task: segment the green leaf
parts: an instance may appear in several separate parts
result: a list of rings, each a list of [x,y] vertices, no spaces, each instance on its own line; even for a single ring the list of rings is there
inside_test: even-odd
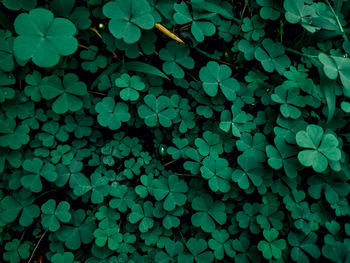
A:
[[[265,258],[269,260],[273,258],[276,259],[280,259],[282,256],[282,252],[286,247],[286,241],[283,239],[277,239],[278,235],[279,235],[278,231],[272,228],[269,230],[264,230],[263,233],[264,236],[266,240],[267,241],[263,240],[259,241],[258,245],[258,249],[261,251],[264,257]]]
[[[141,29],[152,29],[154,25],[154,19],[151,13],[151,9],[147,0],[126,0],[122,2],[118,1],[111,1],[104,5],[103,10],[103,14],[107,17],[111,19],[108,24],[109,31],[113,34],[112,35],[118,39],[123,39],[126,43],[131,44],[136,42],[140,39],[141,35]]]
[[[199,73],[200,78],[203,83],[203,89],[209,96],[213,97],[217,95],[219,87],[226,98],[231,101],[234,101],[236,97],[236,91],[238,91],[240,87],[239,82],[235,79],[231,77],[232,72],[230,68],[226,65],[220,65],[214,61],[209,61],[206,67],[202,67]]]
[[[296,136],[296,140],[298,145],[303,148],[308,149],[302,151],[298,153],[298,158],[301,164],[307,167],[313,166],[312,167],[315,171],[320,173],[325,171],[327,167],[329,162],[334,161],[339,161],[341,157],[341,152],[338,147],[339,143],[337,139],[332,133],[324,134],[322,127],[315,125],[308,125],[305,131],[299,131]]]
[[[128,107],[125,103],[121,102],[115,103],[114,99],[110,97],[105,97],[98,103],[96,105],[95,109],[98,114],[97,119],[98,123],[103,127],[107,127],[112,130],[116,130],[120,128],[122,124],[122,122],[126,122],[130,119],[131,115],[128,111]]]
[[[53,232],[57,231],[60,227],[60,222],[64,223],[68,223],[70,221],[71,217],[71,213],[69,212],[70,206],[69,202],[63,201],[59,202],[59,203],[56,208],[56,202],[54,199],[50,199],[41,206],[42,215],[41,216],[42,220],[41,222],[44,228],[48,229],[49,231]]]
[[[158,123],[164,127],[170,127],[172,124],[172,120],[176,118],[177,112],[172,106],[172,102],[168,97],[164,96],[159,96],[157,99],[153,94],[149,94],[144,97],[145,104],[142,104],[138,109],[138,113],[141,118],[144,119],[146,125],[150,127],[155,127]]]
[[[271,39],[267,38],[263,40],[262,44],[263,48],[259,47],[255,50],[255,58],[262,63],[262,65],[265,70],[266,71],[270,73],[274,71],[275,70],[280,74],[282,75],[285,71],[291,64],[289,57],[284,54],[284,47],[282,44],[273,42]]]
[[[185,46],[174,41],[170,41],[172,42],[168,42],[166,48],[160,50],[159,55],[160,59],[164,60],[163,67],[164,72],[169,75],[169,74],[178,79],[182,79],[184,77],[185,73],[182,67],[189,69],[194,69],[194,62],[193,58],[189,56],[190,52],[189,48]]]
[[[170,211],[174,210],[176,206],[183,206],[186,202],[187,198],[185,194],[188,190],[188,186],[184,180],[179,180],[176,175],[170,175],[167,179],[163,178],[156,180],[155,184],[155,188],[153,193],[157,201],[164,200],[163,207],[166,211]]]
[[[144,73],[154,75],[159,76],[166,79],[169,79],[164,73],[157,68],[153,66],[143,62],[135,61],[130,61],[125,63],[124,62],[124,66],[127,70],[132,71]]]
[[[65,18],[54,18],[52,12],[46,9],[40,8],[33,9],[28,13],[23,13],[17,16],[15,20],[14,25],[16,32],[19,36],[14,41],[14,55],[19,59],[26,61],[30,59],[38,66],[48,68],[56,65],[59,61],[61,56],[68,56],[74,53],[78,47],[78,41],[74,36],[77,31],[75,25]]]

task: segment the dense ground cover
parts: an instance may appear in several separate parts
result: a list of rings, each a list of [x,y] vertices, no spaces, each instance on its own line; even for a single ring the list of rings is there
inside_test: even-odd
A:
[[[277,0],[243,0],[237,1],[203,0],[174,1],[168,0],[52,0],[1,0],[0,5],[0,246],[1,262],[89,262],[239,262],[350,262],[349,149],[350,78],[349,1]]]

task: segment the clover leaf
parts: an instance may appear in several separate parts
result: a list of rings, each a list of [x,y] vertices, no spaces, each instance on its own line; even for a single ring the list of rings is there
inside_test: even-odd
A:
[[[138,113],[141,118],[144,119],[146,125],[150,127],[155,127],[158,123],[165,127],[170,127],[172,124],[172,120],[176,118],[177,114],[177,110],[172,107],[171,99],[165,96],[156,97],[152,94],[149,94],[144,97],[145,104],[142,104],[138,109]]]
[[[131,207],[131,211],[132,211],[129,215],[128,219],[130,223],[135,224],[135,223],[139,223],[139,230],[143,233],[148,231],[153,227],[154,223],[152,211],[152,204],[150,201],[146,201],[145,203],[144,201],[143,208],[140,204],[135,204]]]
[[[293,246],[292,250],[291,251],[291,257],[294,261],[299,262],[310,262],[310,261],[307,255],[308,253],[312,258],[316,259],[320,257],[320,252],[319,248],[315,244],[317,240],[317,236],[318,235],[313,232],[312,231],[309,235],[305,235],[301,233],[297,232],[298,233],[292,232],[288,234],[288,240],[289,244]]]
[[[122,74],[120,77],[115,80],[116,85],[115,86],[125,88],[120,91],[120,97],[125,101],[129,100],[131,101],[137,101],[140,95],[138,91],[141,91],[145,89],[145,84],[144,84],[139,76],[134,76],[130,77],[130,75],[126,74]]]
[[[54,263],[78,263],[80,262],[74,261],[74,254],[71,252],[65,252],[63,253],[55,253],[51,258],[51,262]]]
[[[334,161],[339,161],[341,157],[341,152],[339,148],[339,143],[337,139],[334,135],[330,133],[325,134],[321,126],[311,124],[307,126],[306,131],[299,131],[296,136],[296,140],[298,145],[303,148],[308,149],[302,151],[298,153],[298,158],[301,164],[307,167],[311,166],[315,171],[320,173],[325,171],[327,167],[329,162]]]
[[[26,61],[30,59],[38,66],[48,68],[56,65],[59,61],[61,56],[68,56],[74,53],[78,47],[78,41],[74,36],[77,31],[75,25],[67,19],[63,18],[54,18],[53,13],[47,9],[41,8],[33,9],[28,13],[23,13],[17,16],[14,23],[15,30],[19,36],[14,40],[14,55],[19,59]]]
[[[350,59],[348,58],[341,57],[335,56],[329,56],[321,52],[318,56],[319,60],[322,64],[323,66],[323,70],[325,74],[329,79],[334,80],[339,76],[342,83],[345,89],[344,93],[345,93],[346,96],[350,96],[350,76],[349,69],[350,71],[349,63]]]
[[[253,39],[251,40],[257,41],[266,34],[265,33],[264,29],[265,24],[261,22],[261,21],[257,15],[255,15],[250,19],[248,18],[244,18],[243,20],[242,31],[246,33],[244,35],[247,40]]]
[[[232,129],[232,134],[237,137],[240,137],[242,132],[248,132],[253,129],[255,128],[255,126],[251,121],[253,120],[253,116],[250,114],[245,112],[241,109],[244,105],[244,103],[240,100],[236,100],[232,106],[231,107],[231,112],[227,110],[224,110],[221,114],[221,121],[219,125],[220,129],[226,132],[228,132]],[[232,111],[232,116],[231,114]]]
[[[76,111],[80,110],[83,106],[83,101],[79,97],[87,94],[87,89],[86,85],[83,81],[79,81],[79,77],[75,74],[69,73],[63,76],[63,87],[60,79],[56,76],[54,76],[50,79],[51,85],[40,86],[40,90],[44,99],[49,100],[56,98],[52,106],[53,111],[59,114],[67,113],[65,112],[70,111]]]
[[[236,91],[240,90],[240,85],[238,81],[231,77],[232,72],[230,68],[226,65],[220,65],[214,61],[209,61],[206,67],[202,67],[199,73],[200,78],[203,83],[203,89],[209,96],[213,97],[217,95],[219,86],[224,95],[228,100],[233,101],[236,97]]]
[[[122,122],[126,122],[130,119],[131,115],[128,111],[128,107],[125,103],[121,102],[115,103],[114,99],[110,97],[105,97],[98,103],[96,105],[95,109],[98,114],[97,119],[98,123],[103,127],[107,127],[112,130],[116,130],[120,128],[122,124]]]
[[[233,258],[235,256],[235,252],[232,248],[231,243],[229,239],[229,235],[227,231],[223,229],[221,230],[215,230],[212,234],[213,238],[209,240],[208,244],[210,248],[214,250],[214,255],[216,259],[221,260],[224,258],[225,254],[229,257]]]
[[[3,147],[7,147],[7,146],[11,149],[16,150],[21,148],[21,147],[29,142],[30,138],[28,134],[30,130],[28,126],[24,124],[16,125],[16,121],[13,119],[8,119],[4,120],[0,119],[0,146]]]
[[[42,214],[41,218],[41,222],[44,228],[49,230],[53,232],[57,231],[60,227],[60,222],[64,223],[68,223],[70,221],[71,217],[71,213],[69,212],[70,208],[70,204],[68,202],[64,201],[59,202],[57,206],[56,205],[56,201],[53,199],[49,199],[48,201],[44,203],[41,207]]]
[[[202,194],[202,195],[195,197],[192,202],[192,208],[198,212],[194,213],[191,217],[191,221],[193,225],[197,227],[201,227],[202,230],[206,232],[211,232],[215,230],[216,226],[215,221],[219,224],[222,225],[226,222],[227,218],[225,211],[225,204],[219,201],[213,202],[212,197],[208,194]]]
[[[28,11],[36,7],[37,3],[37,0],[5,0],[1,3],[3,3],[5,7],[11,10],[17,11],[21,9]]]
[[[102,175],[98,173],[93,173],[90,178],[90,180],[84,176],[82,174],[79,178],[74,186],[74,194],[77,196],[81,196],[85,194],[90,191],[92,192],[91,195],[91,202],[95,204],[98,204],[103,202],[105,196],[109,195],[108,194],[109,187],[108,182],[109,181],[107,177]]]
[[[284,54],[284,47],[282,44],[273,42],[270,38],[265,38],[262,43],[263,48],[259,47],[255,50],[255,58],[262,63],[262,65],[265,70],[266,71],[270,73],[276,70],[279,74],[283,74],[285,71],[291,64],[289,57]]]
[[[304,107],[305,105],[302,96],[299,95],[299,89],[295,88],[287,90],[282,86],[280,86],[275,89],[275,93],[271,95],[271,99],[275,102],[281,104],[280,108],[281,114],[282,112],[283,117],[288,118],[297,119],[301,116],[301,112],[298,107]]]
[[[244,170],[238,169],[234,170],[232,174],[232,180],[237,183],[239,187],[245,190],[249,188],[252,184],[257,187],[261,186],[263,182],[263,177],[262,179],[263,172],[263,168],[261,164],[256,162],[252,162],[252,159],[247,156],[243,155],[240,155],[237,160],[239,165]]]
[[[231,180],[232,170],[229,166],[228,168],[228,163],[226,159],[220,158],[214,158],[211,156],[207,156],[202,162],[203,166],[200,168],[202,177],[206,179],[208,179],[208,183],[211,190],[215,192],[219,191],[225,193],[227,192],[231,189],[230,178]]]
[[[164,60],[163,69],[166,74],[171,74],[174,78],[181,79],[184,77],[185,73],[182,67],[189,69],[194,69],[194,62],[193,58],[189,56],[190,52],[189,48],[185,46],[181,45],[174,41],[168,42],[166,48],[160,50],[159,55],[160,59]]]
[[[286,20],[290,23],[294,24],[300,22],[302,26],[310,32],[315,32],[315,27],[311,25],[310,25],[312,21],[312,18],[316,16],[315,10],[312,6],[308,5],[305,5],[305,1],[303,0],[297,0],[295,1],[291,0],[287,0],[285,1],[284,2],[284,7],[287,12],[285,14]]]
[[[81,244],[88,244],[92,242],[94,237],[93,232],[96,226],[94,220],[91,218],[87,217],[83,209],[79,209],[72,213],[72,217],[70,221],[70,225],[64,225],[56,232],[59,240],[63,242],[67,248],[74,250],[80,248]]]
[[[207,242],[203,239],[189,238],[186,244],[187,249],[189,250],[190,254],[183,254],[179,255],[178,260],[181,262],[191,262],[195,261],[196,262],[212,262],[214,259],[213,253],[209,252],[211,251],[206,251],[207,247],[208,247]]]
[[[155,22],[153,17],[151,13],[151,9],[148,1],[144,0],[126,0],[122,2],[118,1],[111,1],[104,5],[103,10],[103,14],[107,17],[111,19],[108,24],[109,31],[113,34],[112,35],[118,39],[123,39],[126,43],[131,44],[136,42],[140,39],[141,35],[141,29],[145,29],[147,30],[153,28]]]
[[[41,177],[43,177],[47,180],[51,182],[54,182],[57,178],[57,174],[55,171],[55,166],[50,163],[46,163],[44,164],[39,158],[35,158],[31,160],[25,160],[22,165],[24,170],[29,173],[24,175],[21,179],[21,183],[24,187],[28,188],[33,192],[37,192],[35,193],[42,191],[43,185],[42,187]]]
[[[10,262],[11,263],[17,263],[21,262],[21,259],[24,260],[29,258],[30,254],[30,249],[31,243],[27,241],[26,241],[21,244],[20,240],[16,239],[13,240],[6,243],[5,248],[6,252],[4,252],[3,257],[3,259]]]
[[[198,9],[194,11],[193,16],[191,13],[188,6],[184,1],[178,4],[174,4],[174,8],[175,12],[173,16],[174,21],[178,24],[182,25],[191,22],[191,32],[195,38],[199,42],[203,42],[205,36],[210,36],[214,35],[216,31],[216,27],[212,23],[207,21],[202,21],[206,18],[209,18],[213,16],[213,13],[205,13],[201,12]]]
[[[176,175],[171,175],[167,178],[161,178],[156,181],[154,186],[155,188],[153,192],[154,196],[157,201],[164,200],[163,207],[166,211],[170,211],[174,210],[176,206],[183,206],[186,202],[186,196],[185,194],[189,188],[184,180],[179,180]]]
[[[40,208],[35,204],[33,204],[34,198],[29,190],[24,189],[18,192],[15,192],[13,196],[5,196],[0,202],[0,208],[1,206],[0,215],[0,219],[4,222],[9,223],[13,222],[20,214],[19,220],[20,226],[27,227],[33,223],[34,219],[40,215]]]
[[[273,258],[276,259],[280,259],[282,256],[282,252],[286,247],[286,241],[283,239],[277,239],[279,233],[276,229],[272,228],[269,230],[264,230],[263,233],[264,236],[266,240],[267,241],[263,240],[259,241],[258,245],[258,249],[263,253],[264,258],[268,259],[269,260]]]

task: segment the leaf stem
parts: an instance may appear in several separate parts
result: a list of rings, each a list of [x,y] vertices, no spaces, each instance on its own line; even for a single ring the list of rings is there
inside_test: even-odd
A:
[[[290,48],[285,47],[285,50],[292,53],[297,54],[302,56],[307,57],[311,59],[317,59],[318,57],[318,56],[306,54],[295,50]]]
[[[180,229],[179,228],[178,226],[177,228],[181,236],[183,242],[186,247],[187,247],[187,245],[184,238],[182,233]]]
[[[34,256],[36,251],[40,244],[44,236],[46,235],[47,231],[45,231],[41,236],[34,249],[32,253],[30,258],[29,259],[27,263],[30,263]]]
[[[332,6],[328,0],[326,0],[327,3],[331,10],[331,11],[333,14],[335,18],[339,28],[343,37],[345,41],[349,42],[349,40],[346,35],[344,30],[341,24],[338,16]],[[340,2],[342,2],[341,0]]]

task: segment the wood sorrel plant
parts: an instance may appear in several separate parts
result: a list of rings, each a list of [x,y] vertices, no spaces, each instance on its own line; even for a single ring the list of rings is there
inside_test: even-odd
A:
[[[1,0],[0,8],[0,261],[14,263],[25,262],[86,263],[109,262],[238,262],[350,262],[349,150],[350,78],[350,48],[349,37],[350,1],[336,0],[236,0],[122,0]]]

